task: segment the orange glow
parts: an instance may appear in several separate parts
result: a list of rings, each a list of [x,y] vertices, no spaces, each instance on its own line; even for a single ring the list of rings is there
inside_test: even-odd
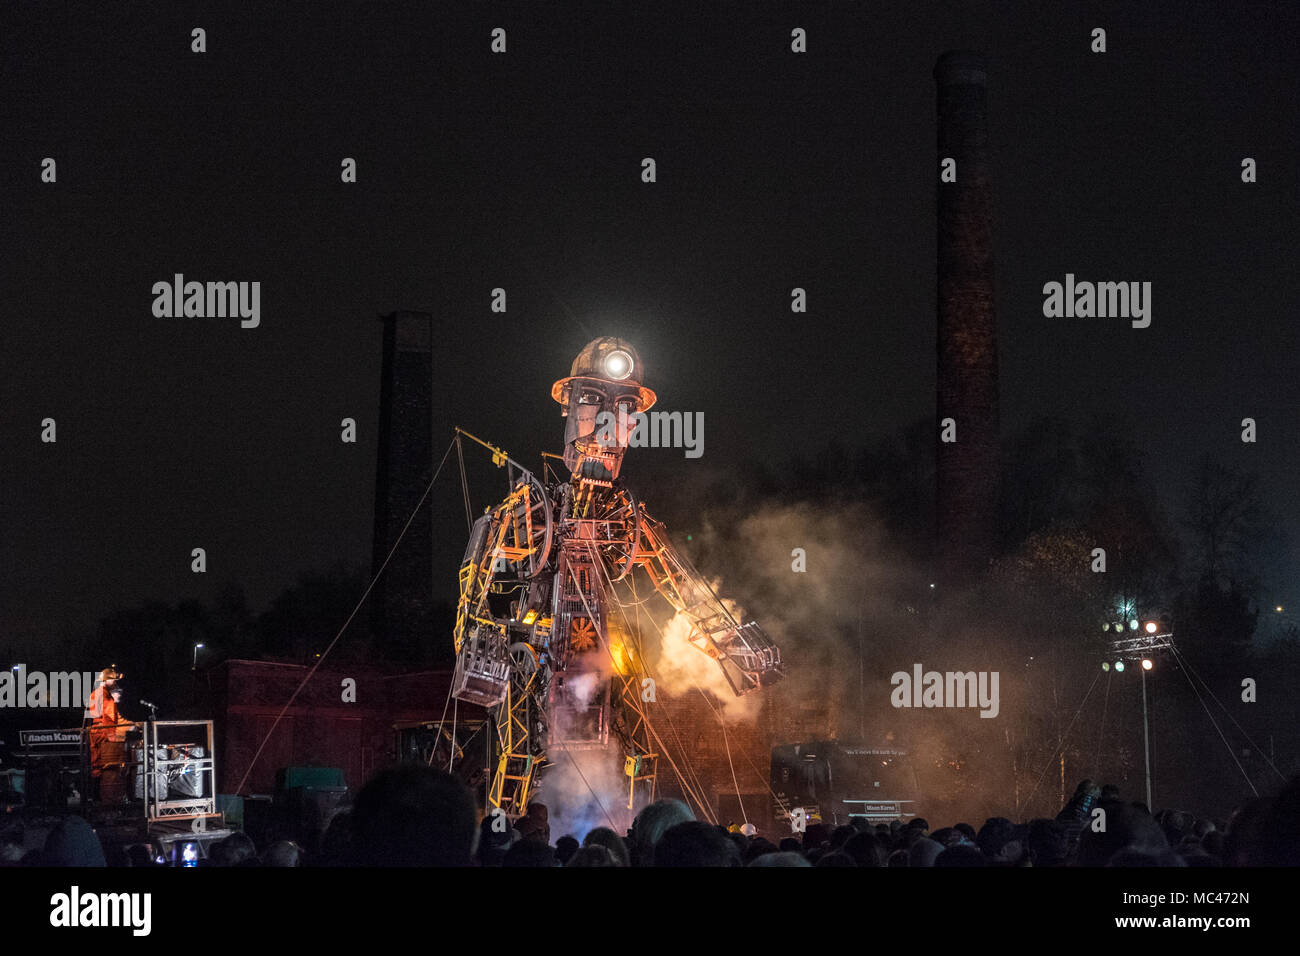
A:
[[[621,640],[611,640],[609,647],[615,670],[621,676],[627,676],[629,672],[629,656],[627,650]]]

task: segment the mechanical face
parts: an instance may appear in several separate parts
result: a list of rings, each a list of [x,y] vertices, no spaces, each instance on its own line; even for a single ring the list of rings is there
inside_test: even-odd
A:
[[[564,462],[574,476],[596,481],[611,482],[618,476],[631,432],[636,425],[632,417],[639,410],[640,396],[638,388],[617,385],[608,381],[578,378],[572,381],[569,389],[565,438]],[[624,375],[631,375],[631,361],[629,357]],[[615,352],[611,358],[624,354]]]
[[[656,402],[655,393],[644,384],[645,368],[637,351],[625,340],[604,335],[589,342],[572,362],[569,376],[553,383],[551,395],[563,408],[567,419],[563,460],[577,479],[607,484],[617,479],[630,434],[635,427],[634,414],[648,411]]]

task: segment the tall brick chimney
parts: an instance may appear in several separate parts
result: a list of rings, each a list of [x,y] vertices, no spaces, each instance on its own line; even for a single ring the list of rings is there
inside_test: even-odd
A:
[[[372,572],[377,572],[427,488],[433,470],[433,321],[429,313],[399,311],[380,317],[384,325]],[[433,532],[431,503],[426,501],[372,592],[372,629],[379,647],[401,655],[429,641],[433,600]]]
[[[985,61],[978,53],[955,51],[941,55],[933,72],[937,83],[938,157],[956,160],[956,181],[938,184],[937,408],[939,421],[950,417],[956,424],[956,443],[945,443],[938,431],[936,470],[936,525],[940,571],[951,584],[986,566],[996,548],[999,459],[998,383],[992,237],[992,202],[988,158]]]

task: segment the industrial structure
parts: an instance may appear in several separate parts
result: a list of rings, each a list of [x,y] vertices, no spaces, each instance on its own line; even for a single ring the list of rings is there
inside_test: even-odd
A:
[[[680,619],[683,638],[716,662],[733,694],[743,696],[773,683],[783,675],[780,650],[755,622],[740,623],[619,477],[632,422],[655,403],[639,354],[620,338],[602,337],[589,342],[551,392],[567,420],[562,472],[548,462],[540,477],[492,447],[496,463],[510,469],[512,492],[474,522],[460,571],[455,636],[454,697],[491,710],[498,748],[487,800],[511,815],[523,814],[545,769],[563,752],[621,747],[629,810],[654,798],[662,740],[655,732],[650,707],[657,699],[638,625],[640,601],[629,597],[639,568]]]
[[[937,199],[937,365],[936,526],[940,575],[951,586],[986,568],[995,552],[1000,465],[998,366],[993,244],[993,209],[986,99],[986,65],[982,54],[954,50],[940,56],[933,72],[937,86],[937,145],[940,164],[951,163],[951,176],[939,176]]]

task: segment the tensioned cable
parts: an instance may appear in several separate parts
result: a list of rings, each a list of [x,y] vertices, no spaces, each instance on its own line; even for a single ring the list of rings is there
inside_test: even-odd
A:
[[[454,678],[453,681],[449,681],[447,696],[444,703],[444,709],[438,723],[438,734],[437,739],[441,741],[443,730],[444,719],[451,700],[454,687]],[[436,751],[436,743],[433,753],[432,751],[427,765],[432,766],[434,754]]]
[[[1107,714],[1109,693],[1111,681],[1111,673],[1108,669],[1103,708],[1103,712],[1098,736],[1097,749],[1094,758],[1094,767],[1100,767],[1100,756],[1104,738],[1104,728]]]
[[[643,605],[653,598],[655,591],[643,600],[639,598],[636,588],[635,575],[629,579],[629,588],[631,589],[634,603],[630,605],[624,603],[619,597],[611,581],[609,581],[609,590],[625,623],[632,632],[635,638],[640,659],[649,673],[649,667],[644,651],[644,645],[642,641],[640,621]],[[702,797],[705,791],[704,785],[689,758],[689,750],[685,745],[669,711],[665,709],[664,713],[674,737],[681,750],[683,755],[682,759],[693,781],[694,786],[699,796],[697,800],[706,816],[717,822],[711,808]],[[626,610],[630,606],[634,608],[636,616],[636,624],[634,629],[628,620]],[[647,610],[646,616],[654,623],[652,618]],[[682,775],[678,772],[679,780]]]
[[[746,759],[756,776],[763,782],[764,786],[784,812],[789,813],[785,803],[772,788],[769,780],[765,778],[755,765],[753,763],[748,754],[742,751],[742,754]],[[692,681],[692,686],[699,692],[718,720],[720,724],[722,724],[723,718],[712,705],[704,691],[698,684]],[[649,613],[647,611],[647,617],[650,621],[650,622],[660,634],[661,642],[667,640],[666,635],[663,630]],[[721,599],[717,597],[716,593],[710,588],[710,592],[714,594],[715,598],[734,625],[734,619],[722,604]],[[732,770],[733,782],[737,787],[738,803],[740,798],[738,785],[736,781],[733,764]],[[636,606],[638,607],[637,613],[638,623],[640,619],[640,614],[639,605],[646,602],[638,601]],[[692,566],[690,569],[696,576],[702,580],[702,576]],[[620,605],[620,609],[623,606],[622,602],[618,600],[617,595],[614,595],[614,600]],[[728,745],[728,750],[729,764],[731,760],[729,749],[729,743]],[[636,597],[635,588],[633,583],[633,596]],[[724,725],[724,742],[726,742],[725,727]],[[742,802],[742,814],[744,813]],[[625,621],[626,619],[626,615],[624,615]]]
[[[692,779],[696,793],[695,798],[703,814],[712,822],[717,823],[717,817],[708,801],[704,799],[705,786],[688,758],[689,750],[682,740],[670,713],[666,709],[664,712],[676,741],[682,747],[683,761]],[[631,578],[629,585],[633,592],[634,604],[628,605],[620,599],[611,580],[608,590],[626,624],[631,628],[626,616],[626,608],[630,606],[636,610],[637,624],[634,631],[642,664],[654,679],[654,673],[650,671],[641,640],[640,631],[641,607],[651,598],[651,594],[643,601],[638,598],[635,587],[635,578]],[[647,610],[646,616],[659,632],[661,637],[661,642],[667,638]],[[653,726],[647,720],[647,726],[655,733],[656,739],[660,739],[658,734],[653,730]],[[671,755],[664,749],[671,762]],[[683,777],[678,770],[679,780]]]
[[[589,603],[587,601],[585,593],[576,576],[576,572],[574,572],[574,582],[579,595],[583,602],[584,608],[586,610],[590,620],[594,622],[595,618]],[[594,550],[594,546],[589,542],[589,547],[594,566],[598,569],[598,575],[601,568],[601,560]],[[657,742],[662,745],[662,740],[654,730],[643,711],[640,715],[646,723],[646,727],[655,737]],[[666,748],[662,748],[665,755],[678,773],[679,779],[685,784],[681,774],[674,763],[671,756]],[[606,642],[603,648],[617,671],[616,661],[615,663],[612,652]],[[700,805],[701,809],[704,810],[706,806],[698,794],[694,794],[695,798]],[[613,595],[615,601],[617,604],[617,597]]]
[[[665,745],[663,740],[644,711],[639,711],[639,715],[645,723],[647,729],[659,745],[661,751],[670,763],[689,798],[694,799],[701,812],[707,817],[712,818],[714,816],[703,797],[703,788],[699,785],[698,778],[693,786],[688,782],[673,758],[669,749]],[[595,551],[593,543],[588,542],[588,548],[593,564],[597,569],[598,576],[605,570],[602,561]],[[627,625],[626,613],[622,609],[622,605],[614,591],[611,580],[608,588],[602,585],[602,591],[620,607],[620,611]],[[592,617],[592,611],[580,586],[577,589],[588,615]],[[617,665],[613,658],[612,652],[606,643],[604,649],[617,671]],[[687,763],[688,769],[693,776],[694,772]],[[645,659],[642,655],[643,666]],[[685,749],[683,744],[683,754]]]
[[[688,571],[701,583],[703,583],[721,610],[733,626],[739,628],[739,623],[707,580],[688,560],[678,555]],[[742,754],[758,778],[784,812],[789,813],[785,803],[773,789],[769,779],[763,776],[747,753],[742,750]],[[713,712],[723,729],[724,742],[727,746],[728,760],[731,765],[731,757],[723,717],[713,706],[704,690],[697,683],[691,682]],[[660,634],[662,641],[667,637],[652,616],[647,615]],[[733,767],[732,767],[733,784],[737,787],[738,802],[740,802],[740,794]],[[742,816],[744,814],[743,803],[741,803]]]
[[[641,637],[640,619],[642,606],[651,599],[652,595],[648,595],[644,601],[639,599],[636,591],[635,578],[630,579],[629,586],[633,591],[634,604],[627,604],[620,599],[615,588],[606,571],[608,586],[607,591],[619,610],[625,624],[637,642],[637,649],[643,666],[651,677],[657,679],[649,667]],[[702,812],[708,817],[714,818],[711,808],[703,798],[704,786],[689,759],[689,751],[682,739],[669,712],[665,709],[664,713],[676,741],[681,748],[683,762],[691,779],[689,785],[677,767],[666,747],[662,747],[685,789],[695,788],[694,797]],[[628,619],[626,611],[627,606],[635,609],[637,623],[634,627]],[[658,734],[647,719],[647,725],[662,744]],[[647,617],[654,623],[653,618],[647,613]]]
[[[371,592],[375,584],[383,573],[400,543],[429,494],[443,467],[454,443],[453,437],[432,477],[380,567],[372,577],[364,592],[338,632],[308,672],[279,713],[259,746],[234,792],[240,793],[259,757],[280,721],[309,681],[336,645]]]
[[[741,808],[742,816],[748,822],[735,773],[729,746],[729,741],[723,717],[708,698],[706,691],[692,680],[692,686],[700,693],[706,704],[714,714],[722,729],[734,786],[736,787],[738,802]],[[735,620],[711,586],[704,580],[702,575],[691,565],[687,564],[686,569],[698,580],[705,585],[726,616],[734,625],[739,626]],[[784,812],[789,813],[784,803],[771,787],[770,780],[764,778],[747,753],[742,752],[751,768]],[[647,613],[647,617],[658,632],[662,641],[667,640],[667,636],[652,616]],[[618,598],[616,593],[610,593],[616,603],[621,609],[625,606]],[[635,605],[638,609],[637,615],[639,623],[640,617],[639,607],[644,601],[638,601]],[[612,583],[609,591],[613,592]],[[634,588],[634,600],[636,596]]]
[[[1180,652],[1171,643],[1171,650],[1174,650],[1179,661],[1189,673],[1193,675],[1200,681],[1206,692],[1220,707],[1241,733],[1254,750],[1260,754],[1268,765],[1285,784],[1287,778],[1265,754],[1263,750],[1254,742],[1232,715],[1231,711],[1219,700],[1203,677],[1197,672]]]
[[[453,705],[453,723],[449,751],[448,773],[452,772],[454,765],[454,760],[456,748],[456,737],[458,710],[458,698]]]
[[[1186,667],[1184,667],[1184,673],[1197,698],[1228,751],[1234,762],[1254,794],[1258,798],[1259,792],[1244,769],[1233,748],[1229,743],[1206,704],[1200,692],[1192,681]],[[1183,659],[1171,643],[1170,649],[1181,663]]]
[[[456,431],[455,440],[457,449],[458,461],[467,526],[467,534],[472,533],[471,503],[463,452],[463,446],[460,433]]]
[[[1024,806],[1029,806],[1047,772],[1055,762],[1058,754],[1062,752],[1070,731],[1077,720],[1100,677],[1100,671],[1098,671],[1083,698],[1073,718],[1060,738],[1051,758],[1038,779],[1034,787],[1024,802]]]
[[[598,796],[587,780],[581,769],[572,755],[572,753],[566,750],[565,752],[574,768],[576,770],[608,821],[611,829],[617,831],[618,828]]]
[[[729,746],[729,740],[724,719],[721,714],[713,705],[704,689],[695,684],[695,688],[712,712],[717,720],[722,731],[729,767],[743,819],[748,823],[744,808],[739,786],[735,773]]]

